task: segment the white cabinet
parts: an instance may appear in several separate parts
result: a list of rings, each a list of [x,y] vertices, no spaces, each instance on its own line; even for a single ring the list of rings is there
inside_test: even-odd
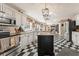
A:
[[[0,11],[4,12],[6,14],[2,15],[7,18],[10,18],[15,19],[15,10],[14,12],[15,9],[6,4],[2,3],[0,5]]]
[[[68,42],[69,40],[69,22],[67,20],[65,23],[65,30],[64,37]]]
[[[0,39],[0,52],[2,52],[10,48],[9,43],[10,38],[8,37],[9,38],[4,38]]]
[[[6,15],[5,15],[7,18],[6,14],[7,15],[9,16],[7,17],[12,17],[12,11],[10,7],[5,4],[3,4],[3,12],[5,12]]]
[[[76,20],[76,25],[79,25],[79,20]]]
[[[17,12],[16,14],[15,12],[16,24],[17,26],[21,26],[21,13]]]
[[[76,42],[78,46],[79,44],[79,32],[77,32],[76,37]]]
[[[30,32],[28,33],[27,33],[25,37],[27,38],[23,39],[25,38],[21,38],[24,40],[25,43],[25,39],[27,39],[26,42],[27,40],[26,44],[28,45],[33,44],[31,43],[36,41],[36,33]]]
[[[74,44],[74,45],[78,45],[79,47],[79,32],[72,32],[72,40]]]
[[[28,35],[26,34],[22,35],[21,36],[21,41],[20,42],[21,48],[27,48],[25,47],[29,44],[28,41]]]
[[[25,27],[26,23],[26,16],[22,14],[21,17],[22,15],[22,23]]]
[[[76,43],[77,38],[76,40],[76,35],[73,31],[72,34],[72,40],[74,45],[78,45],[76,44],[77,42]]]
[[[32,43],[34,38],[33,33],[34,32],[30,33],[29,34],[29,43],[31,44]]]
[[[28,36],[29,35],[25,34],[25,38],[26,46],[28,45]]]
[[[76,25],[79,25],[79,14],[77,14],[76,16],[75,14],[74,20],[76,20]]]
[[[28,28],[29,25],[27,25],[26,16],[22,14],[21,15],[21,24],[24,31],[30,30]]]
[[[34,40],[36,43],[37,39],[38,32],[35,32],[34,35]]]
[[[0,11],[2,11],[2,8],[3,4],[1,2],[0,4]]]
[[[20,44],[22,49],[26,48],[25,47],[25,39],[24,35],[21,35],[21,39]]]

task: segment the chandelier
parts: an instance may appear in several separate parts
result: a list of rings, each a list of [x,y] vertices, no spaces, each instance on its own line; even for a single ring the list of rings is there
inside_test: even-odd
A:
[[[45,8],[43,9],[42,10],[42,14],[45,20],[48,20],[49,18],[49,10],[46,6],[46,2],[45,4]]]

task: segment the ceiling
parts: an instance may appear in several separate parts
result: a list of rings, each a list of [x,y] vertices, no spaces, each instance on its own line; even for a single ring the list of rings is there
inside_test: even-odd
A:
[[[27,14],[33,17],[38,21],[43,22],[45,22],[49,24],[55,24],[62,19],[65,19],[72,18],[74,15],[79,14],[79,4],[77,3],[47,3],[47,8],[49,8],[50,13],[51,17],[50,15],[50,20],[49,21],[45,21],[43,18],[41,10],[43,9],[45,4],[43,3],[13,3],[12,5],[16,6],[24,10],[26,14]]]

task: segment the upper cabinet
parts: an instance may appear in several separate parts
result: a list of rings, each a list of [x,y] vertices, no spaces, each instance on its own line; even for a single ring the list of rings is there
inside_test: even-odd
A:
[[[11,20],[11,23],[15,21],[14,20],[16,21],[16,25],[18,26],[22,26],[23,28],[27,30],[28,29],[29,30],[33,30],[33,20],[35,20],[31,17],[22,13],[23,12],[18,12],[20,11],[16,9],[7,4],[1,3],[0,4],[0,13],[1,11],[0,16],[5,18]],[[37,27],[37,26],[34,26],[34,28]],[[29,17],[30,17],[30,18],[29,19]],[[2,19],[1,18],[1,20],[2,20]],[[9,20],[9,22],[10,22],[10,21]],[[15,25],[15,24],[14,23],[14,25]],[[39,27],[40,26],[38,26],[38,27]]]
[[[2,5],[4,4],[0,3],[0,11],[2,11]]]
[[[9,6],[5,4],[3,4],[3,11],[7,17],[12,18],[16,19],[15,18],[15,11],[13,11],[13,9]]]
[[[22,18],[22,25],[26,25],[26,21],[27,17],[26,16],[22,14],[21,16]]]
[[[21,14],[23,13],[17,12],[19,11],[6,4],[2,4],[1,2],[0,7],[0,11],[1,11],[0,15],[0,16],[13,20],[15,20],[17,26],[20,26],[21,24]],[[3,12],[3,15],[1,15],[2,14]],[[11,22],[12,24],[12,21]]]
[[[17,12],[15,13],[16,23],[17,26],[21,26],[22,22],[20,21],[22,20],[21,17],[21,13]]]
[[[76,19],[76,25],[79,25],[79,14],[77,14],[74,18],[75,21]]]

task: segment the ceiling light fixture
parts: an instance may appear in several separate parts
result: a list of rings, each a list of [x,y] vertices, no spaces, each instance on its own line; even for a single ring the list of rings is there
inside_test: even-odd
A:
[[[49,20],[49,10],[46,6],[46,4],[45,2],[45,7],[46,8],[42,9],[42,13],[45,20]]]

